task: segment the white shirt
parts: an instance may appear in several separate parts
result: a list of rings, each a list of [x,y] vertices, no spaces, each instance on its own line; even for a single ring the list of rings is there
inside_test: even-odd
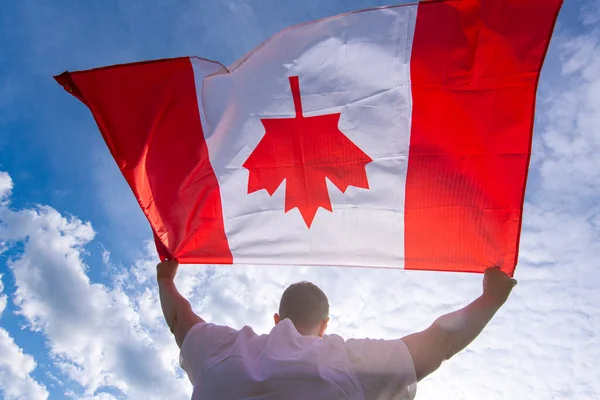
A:
[[[186,336],[181,348],[180,363],[194,386],[192,400],[233,399],[264,400],[286,399],[295,400],[335,400],[339,399],[358,400],[398,400],[413,399],[416,393],[416,376],[413,362],[408,349],[402,340],[343,339],[337,335],[326,335],[322,338],[301,335],[288,318],[275,326],[268,335],[257,335],[248,325],[238,331],[228,327],[202,322],[193,326]]]

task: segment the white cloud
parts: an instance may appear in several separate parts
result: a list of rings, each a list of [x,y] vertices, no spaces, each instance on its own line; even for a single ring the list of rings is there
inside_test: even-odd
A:
[[[600,193],[600,180],[597,175],[600,170],[600,160],[597,156],[600,146],[600,137],[597,133],[600,125],[600,49],[599,32],[593,31],[588,34],[565,38],[559,41],[563,62],[564,84],[556,92],[547,114],[547,126],[542,136],[542,141],[546,155],[540,168],[540,172],[546,195],[552,196],[552,201],[571,202],[583,210],[597,203],[597,198]]]
[[[5,400],[29,399],[48,399],[48,393],[46,388],[31,377],[31,372],[36,368],[36,363],[31,355],[25,354],[5,329],[0,328],[0,394],[3,394]],[[7,297],[3,292],[4,288],[1,280],[2,276],[0,273],[0,317],[6,307]]]
[[[6,201],[9,196],[11,192],[13,187],[13,183],[11,178],[8,173],[1,171],[0,172],[0,204],[2,204],[2,202]]]
[[[600,3],[590,1],[582,6],[581,13],[581,17],[583,24],[587,25],[591,25],[596,24],[600,21]]]
[[[25,354],[5,329],[0,328],[0,391],[6,400],[29,399],[48,399],[48,393],[46,388],[34,379],[30,375],[36,366],[36,363],[31,355]]]
[[[177,354],[174,342],[159,340],[167,330],[165,325],[157,325],[154,331],[142,325],[140,315],[137,311],[136,301],[117,288],[111,289],[102,284],[91,282],[86,273],[89,267],[82,262],[82,247],[95,237],[91,225],[74,218],[66,218],[50,207],[14,211],[4,207],[0,209],[0,239],[9,243],[24,242],[23,253],[8,263],[17,283],[14,298],[18,311],[27,320],[29,328],[40,332],[45,336],[55,365],[68,377],[82,386],[86,396],[93,396],[101,387],[109,386],[118,389],[131,398],[188,398],[191,391],[188,382],[174,373]]]
[[[64,385],[64,383],[62,381],[49,371],[48,372],[47,370],[46,375],[52,382],[51,381],[50,386],[54,387],[57,385],[63,387]]]
[[[112,395],[108,393],[103,392],[93,395],[83,395],[83,396],[72,391],[66,391],[64,396],[77,400],[117,400],[117,398]]]
[[[5,309],[7,304],[7,297],[4,293],[3,295],[4,288],[2,280],[2,274],[0,274],[0,318]]]

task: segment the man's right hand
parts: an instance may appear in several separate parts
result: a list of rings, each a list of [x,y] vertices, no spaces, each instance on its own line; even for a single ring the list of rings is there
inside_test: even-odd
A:
[[[517,283],[517,281],[506,274],[498,267],[494,267],[486,270],[484,274],[483,283],[483,296],[488,299],[499,305],[504,304],[508,298],[512,290]]]
[[[157,265],[157,281],[167,281],[172,282],[176,276],[179,264],[178,260],[165,260]]]
[[[516,283],[514,279],[503,273],[499,267],[486,269],[483,280],[483,295],[462,309],[440,317],[426,330],[406,336],[402,339],[407,346],[412,356],[418,381],[437,369],[443,361],[448,359],[463,349],[477,337],[498,310],[505,302]]]

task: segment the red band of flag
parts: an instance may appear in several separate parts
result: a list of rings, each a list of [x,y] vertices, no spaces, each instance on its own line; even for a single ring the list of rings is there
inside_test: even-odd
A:
[[[413,112],[405,206],[405,268],[453,271],[483,272],[488,267],[497,265],[512,276],[516,266],[523,205],[532,140],[535,100],[539,74],[562,0],[501,1],[495,0],[462,0],[441,2],[423,2],[419,5],[411,61],[411,81],[413,100]]]

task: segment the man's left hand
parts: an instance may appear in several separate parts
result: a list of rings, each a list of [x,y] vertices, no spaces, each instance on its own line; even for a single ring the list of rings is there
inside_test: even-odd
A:
[[[168,281],[172,282],[176,276],[179,264],[178,260],[165,260],[157,265],[157,281]]]

